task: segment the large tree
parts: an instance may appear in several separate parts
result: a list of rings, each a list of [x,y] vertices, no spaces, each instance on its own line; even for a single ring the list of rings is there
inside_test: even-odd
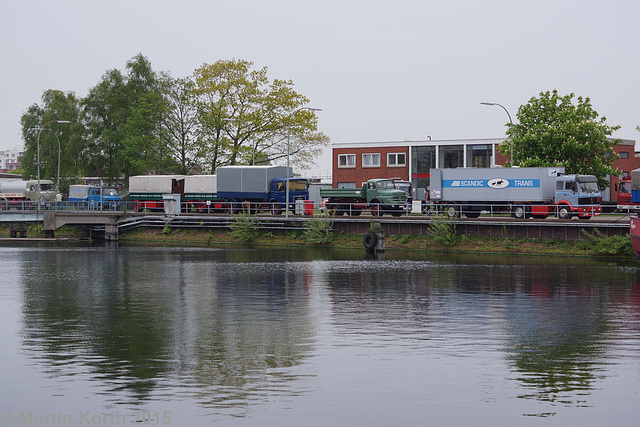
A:
[[[83,101],[86,126],[89,133],[89,145],[92,152],[94,172],[113,180],[118,178],[146,172],[155,165],[162,168],[162,164],[157,162],[161,157],[161,145],[156,133],[164,106],[159,75],[154,72],[149,61],[139,53],[126,64],[126,75],[116,69],[108,71],[99,83],[91,89]]]
[[[80,111],[79,100],[73,92],[64,93],[58,90],[47,90],[42,94],[42,105],[32,104],[21,117],[21,125],[23,138],[25,142],[25,154],[22,162],[25,178],[36,178],[38,170],[37,158],[39,154],[40,162],[40,178],[57,180],[62,177],[69,176],[76,177],[82,172],[86,162],[86,158],[83,154],[84,141],[83,136],[83,127],[80,120]],[[70,121],[71,123],[60,124],[55,121]]]
[[[515,164],[523,167],[564,166],[566,173],[592,174],[598,178],[602,187],[607,188],[606,175],[617,175],[621,173],[612,166],[618,157],[613,148],[620,142],[609,137],[615,132],[620,127],[606,125],[606,117],[600,117],[591,104],[590,99],[578,96],[574,105],[574,94],[559,96],[557,90],[541,93],[536,97],[532,97],[527,104],[520,106],[517,113],[518,123],[509,126],[507,133],[513,140],[513,155]],[[504,155],[510,155],[510,140],[499,146],[499,152]]]
[[[174,79],[168,78],[163,81],[166,106],[161,124],[160,136],[166,149],[167,161],[173,165],[173,171],[178,174],[187,174],[200,172],[203,168],[203,164],[206,148],[201,135],[202,128],[198,119],[198,111],[193,79],[187,78]]]
[[[315,113],[306,110],[295,112],[308,102],[307,98],[293,90],[293,82],[275,79],[271,83],[267,76],[267,67],[252,71],[253,62],[243,60],[222,60],[212,64],[205,64],[194,71],[195,93],[198,98],[199,119],[206,148],[207,167],[213,174],[220,165],[251,164],[258,158],[263,164],[281,160],[289,155],[293,164],[303,166],[313,159],[328,142],[328,138],[318,131]]]

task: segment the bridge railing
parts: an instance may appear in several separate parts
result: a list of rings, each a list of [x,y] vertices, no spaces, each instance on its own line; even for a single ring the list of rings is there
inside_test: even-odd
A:
[[[126,208],[124,202],[113,202],[59,201],[44,201],[39,203],[34,201],[0,201],[0,212],[27,212],[31,213],[35,211],[115,211],[121,211]]]

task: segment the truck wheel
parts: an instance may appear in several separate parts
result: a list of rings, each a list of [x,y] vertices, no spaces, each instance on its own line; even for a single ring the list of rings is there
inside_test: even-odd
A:
[[[455,218],[459,216],[459,213],[460,209],[458,205],[454,204],[446,205],[445,212],[448,218]]]
[[[142,205],[139,201],[135,200],[133,203],[132,207],[135,212],[139,212],[143,211],[143,209]]]
[[[363,243],[364,247],[368,250],[371,250],[375,248],[377,244],[378,238],[377,234],[372,232],[367,232],[369,233],[366,233],[363,239]]]
[[[281,215],[281,209],[278,203],[273,203],[271,206],[271,211],[272,215],[276,216]]]
[[[520,205],[517,205],[512,208],[512,217],[518,219],[522,219],[526,218],[526,210],[524,206]]]
[[[572,215],[569,208],[566,206],[561,206],[557,208],[558,217],[559,219],[566,220],[571,219]]]
[[[383,215],[382,208],[380,204],[381,203],[374,202],[373,204],[372,202],[371,208],[370,208],[372,216],[378,217]]]
[[[465,213],[465,216],[469,218],[477,218],[479,217],[481,212],[479,211],[469,211]]]
[[[362,212],[360,209],[352,209],[351,214],[353,216],[360,216]]]

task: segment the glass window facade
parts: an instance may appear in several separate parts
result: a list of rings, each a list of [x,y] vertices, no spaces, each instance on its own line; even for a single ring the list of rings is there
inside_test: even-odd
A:
[[[444,146],[439,146],[439,168],[455,168],[464,166],[464,149],[463,145],[450,145],[446,146],[442,145]]]
[[[467,167],[487,168],[491,167],[493,154],[492,145],[467,145]]]
[[[424,199],[424,194],[430,183],[429,177],[430,169],[436,167],[436,146],[413,146],[411,149],[411,175],[410,179],[414,189],[416,189],[416,194],[419,199]]]

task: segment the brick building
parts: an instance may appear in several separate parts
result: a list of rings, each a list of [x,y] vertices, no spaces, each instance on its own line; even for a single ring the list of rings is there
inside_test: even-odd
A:
[[[414,189],[414,196],[418,199],[423,199],[429,183],[429,169],[436,168],[476,167],[493,167],[506,164],[508,157],[497,154],[497,146],[505,140],[502,138],[486,139],[440,140],[339,143],[332,143],[332,179],[333,187],[357,188],[364,182],[374,178],[388,178],[411,181]],[[640,168],[640,153],[635,153],[635,140],[622,140],[621,144],[614,148],[621,158],[616,161],[615,167],[628,176],[633,169]],[[603,192],[605,200],[617,200],[615,193],[608,189]],[[611,188],[615,188],[618,178],[610,177]]]

